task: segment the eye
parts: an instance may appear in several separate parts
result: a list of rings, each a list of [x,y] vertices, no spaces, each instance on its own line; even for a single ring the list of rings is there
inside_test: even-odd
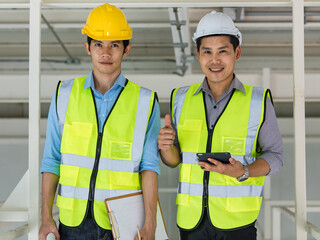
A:
[[[119,47],[119,44],[115,43],[111,45],[112,48],[116,48]]]
[[[98,42],[96,42],[95,45],[97,47],[102,47],[102,44]]]
[[[211,51],[210,50],[206,50],[202,53],[207,54],[211,54]]]

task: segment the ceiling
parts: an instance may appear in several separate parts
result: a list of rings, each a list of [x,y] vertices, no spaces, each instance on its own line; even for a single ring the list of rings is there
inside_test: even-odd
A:
[[[202,73],[195,56],[195,48],[191,38],[195,31],[198,21],[207,13],[213,10],[225,12],[232,17],[243,35],[242,56],[236,67],[238,71],[260,71],[264,67],[282,70],[292,70],[292,18],[291,7],[267,7],[263,6],[245,7],[208,7],[202,4],[197,7],[185,5],[181,7],[165,7],[165,5],[157,5],[147,4],[137,7],[133,3],[120,5],[120,6],[133,30],[132,49],[129,56],[124,59],[123,70],[130,73],[147,74],[176,74],[180,75]],[[85,23],[89,13],[94,6],[76,5],[56,5],[45,5],[42,9],[42,28],[41,37],[42,71],[52,73],[87,71],[91,70],[91,61],[83,46],[86,39],[81,33],[81,29]],[[25,7],[18,7],[8,4],[0,5],[0,72],[6,72],[23,73],[28,71],[29,47],[29,9]],[[320,6],[305,7],[305,45],[306,69],[311,71],[319,69],[320,61]]]

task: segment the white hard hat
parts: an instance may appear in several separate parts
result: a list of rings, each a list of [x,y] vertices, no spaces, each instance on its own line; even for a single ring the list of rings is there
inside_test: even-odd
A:
[[[196,44],[196,40],[201,37],[211,35],[217,34],[221,34],[232,35],[238,38],[240,46],[242,42],[242,36],[240,31],[236,28],[234,23],[231,18],[227,15],[221,12],[212,11],[212,12],[205,15],[199,22],[195,33],[194,32],[193,40]]]

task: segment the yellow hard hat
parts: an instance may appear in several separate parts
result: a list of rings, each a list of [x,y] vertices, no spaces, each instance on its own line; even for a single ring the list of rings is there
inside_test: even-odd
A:
[[[91,11],[87,19],[86,24],[82,30],[82,34],[86,34],[90,37],[95,40],[102,40],[100,41],[106,40],[110,41],[117,40],[128,40],[132,38],[132,30],[128,24],[125,16],[122,11],[118,8],[112,5],[106,3],[97,7]]]

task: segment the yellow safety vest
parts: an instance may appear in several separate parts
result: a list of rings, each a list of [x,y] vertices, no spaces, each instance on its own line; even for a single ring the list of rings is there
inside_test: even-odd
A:
[[[152,111],[155,98],[155,94],[149,90],[141,87],[129,81],[126,84],[108,115],[103,127],[102,133],[99,133],[98,122],[94,98],[91,88],[83,89],[86,77],[62,82],[59,87],[57,103],[57,110],[59,122],[61,141],[61,158],[59,186],[57,200],[60,221],[65,225],[75,227],[81,225],[90,206],[96,223],[102,228],[111,229],[104,201],[105,198],[141,191],[141,181],[139,173],[139,169],[147,127]]]
[[[270,90],[244,85],[246,94],[241,91],[235,90],[212,130],[208,127],[203,92],[194,95],[201,83],[174,90],[171,99],[172,118],[177,130],[177,134],[182,154],[182,162],[180,166],[179,187],[176,202],[178,206],[177,213],[177,225],[183,229],[193,229],[197,227],[203,217],[203,211],[207,211],[213,225],[221,229],[235,229],[253,223],[257,218],[261,206],[264,177],[252,177],[241,183],[235,178],[213,172],[204,172],[198,164],[196,153],[201,152],[230,152],[233,158],[240,161],[244,166],[254,162],[259,155],[257,148],[257,137],[261,126],[264,120],[265,100]]]

